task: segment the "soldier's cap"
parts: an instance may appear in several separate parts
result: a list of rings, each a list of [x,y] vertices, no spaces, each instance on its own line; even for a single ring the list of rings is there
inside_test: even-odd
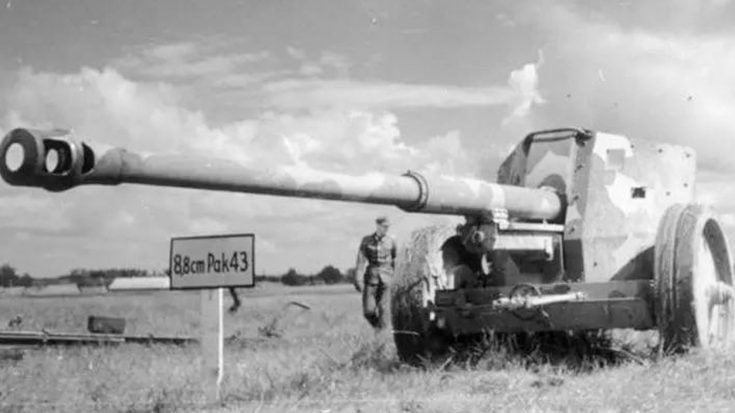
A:
[[[376,218],[375,222],[379,225],[390,226],[390,221],[388,217],[386,216],[380,216]]]

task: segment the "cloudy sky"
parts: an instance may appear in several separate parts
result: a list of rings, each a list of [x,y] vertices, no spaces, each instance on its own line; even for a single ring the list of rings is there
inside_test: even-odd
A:
[[[735,172],[730,148],[735,130],[735,10],[729,0],[497,2],[486,1],[440,2],[293,1],[52,1],[1,0],[0,5],[0,134],[18,126],[70,128],[84,140],[149,152],[193,153],[236,159],[252,165],[297,164],[354,174],[376,171],[399,174],[410,168],[492,178],[496,167],[515,142],[534,129],[575,126],[693,146],[699,153],[699,197],[718,206],[731,233],[735,235]],[[78,188],[62,194],[12,187],[0,181],[0,259],[36,276],[55,276],[77,267],[131,266],[158,269],[166,267],[170,236],[252,232],[257,236],[258,271],[273,274],[292,267],[311,272],[331,263],[345,269],[352,264],[359,236],[371,231],[375,214],[391,214],[398,239],[405,238],[411,228],[449,218],[406,214],[390,207],[134,186]]]

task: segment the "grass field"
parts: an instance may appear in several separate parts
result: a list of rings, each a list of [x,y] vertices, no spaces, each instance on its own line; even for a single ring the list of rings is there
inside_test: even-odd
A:
[[[540,358],[489,351],[475,363],[452,362],[417,368],[398,363],[390,336],[375,336],[361,317],[359,296],[350,286],[294,288],[267,286],[244,292],[242,309],[235,315],[226,314],[225,377],[221,404],[204,405],[199,391],[198,346],[133,345],[70,347],[50,347],[27,350],[23,359],[0,361],[0,411],[119,411],[123,412],[174,411],[311,411],[348,412],[397,411],[401,412],[530,411],[735,411],[735,354],[695,352],[686,356],[657,359],[645,353],[619,357],[617,362],[599,366],[594,358],[581,364],[544,361]],[[70,298],[7,298],[0,300],[0,326],[19,313],[23,319],[23,329],[85,331],[87,315],[107,315],[127,318],[127,332],[137,334],[198,335],[198,293],[160,292]],[[310,310],[287,304],[293,300],[308,305]]]

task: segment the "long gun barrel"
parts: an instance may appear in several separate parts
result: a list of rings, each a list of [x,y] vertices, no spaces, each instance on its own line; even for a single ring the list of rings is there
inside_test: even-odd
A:
[[[176,155],[154,155],[144,156],[119,148],[110,149],[98,156],[89,146],[76,140],[66,132],[61,130],[41,131],[26,129],[15,129],[7,134],[0,145],[0,175],[11,185],[41,187],[51,191],[62,191],[79,185],[92,184],[114,185],[124,183],[166,186],[347,201],[377,204],[394,205],[406,211],[454,215],[483,215],[498,209],[506,209],[510,216],[529,219],[554,219],[561,214],[562,204],[558,195],[552,191],[492,183],[480,180],[445,176],[428,176],[410,171],[403,175],[394,176],[376,173],[359,176],[322,172],[302,167],[283,166],[275,167],[245,166],[228,160],[188,157]],[[12,162],[12,156],[22,149],[21,162]]]

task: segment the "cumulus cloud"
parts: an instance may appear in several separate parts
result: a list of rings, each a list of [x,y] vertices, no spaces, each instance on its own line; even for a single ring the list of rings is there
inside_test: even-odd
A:
[[[526,117],[531,110],[532,106],[545,103],[538,90],[539,78],[538,72],[543,63],[543,54],[539,50],[539,57],[537,62],[525,64],[522,68],[512,71],[509,77],[508,84],[517,93],[515,108],[510,115],[503,120],[504,125],[505,124],[515,119],[520,119]]]
[[[163,84],[133,82],[111,68],[100,70],[84,68],[77,74],[56,74],[25,69],[19,74],[17,84],[5,94],[8,107],[13,108],[4,115],[4,126],[59,127],[73,129],[77,135],[107,145],[124,145],[146,152],[196,152],[204,155],[225,157],[246,162],[254,161],[305,163],[316,168],[353,172],[371,168],[389,171],[413,163],[432,163],[421,149],[407,145],[402,139],[396,115],[388,111],[371,111],[356,109],[316,108],[305,114],[269,111],[249,119],[217,125],[213,125],[202,112],[184,108],[175,90]],[[456,150],[461,155],[458,132],[454,131],[451,136]]]
[[[445,134],[433,136],[421,146],[421,154],[426,158],[427,170],[434,173],[441,173],[449,175],[464,176],[476,175],[479,171],[476,163],[465,149],[458,130],[452,130]]]
[[[387,172],[400,170],[400,166],[405,163],[417,163],[421,159],[417,149],[409,146],[402,140],[396,116],[389,112],[372,112],[356,110],[341,110],[333,109],[314,111],[304,115],[280,114],[270,113],[260,118],[263,133],[283,141],[288,157],[281,157],[297,164],[305,164],[317,169],[345,172],[367,171],[373,169]]]
[[[283,112],[266,112],[252,118],[223,124],[212,124],[204,113],[184,107],[176,89],[162,83],[132,81],[113,69],[84,68],[77,73],[62,74],[24,70],[18,74],[17,81],[4,95],[9,110],[1,116],[0,128],[7,129],[19,126],[71,128],[79,138],[106,146],[122,146],[141,152],[190,153],[233,159],[258,167],[286,164],[358,174],[378,170],[388,173],[399,173],[408,168],[460,170],[447,161],[431,139],[426,145],[409,145],[402,138],[396,115],[386,111],[326,108],[299,115]],[[257,232],[261,241],[272,248],[263,252],[261,262],[276,268],[283,263],[280,253],[309,245],[310,236],[322,228],[331,232],[326,247],[288,262],[306,269],[329,262],[347,266],[353,255],[351,243],[361,232],[352,223],[357,218],[369,223],[376,209],[352,205],[227,194],[127,186],[117,187],[85,187],[59,194],[2,186],[0,190],[0,226],[12,239],[8,253],[19,259],[18,266],[32,270],[40,275],[55,275],[52,268],[66,268],[70,261],[89,265],[138,265],[146,267],[165,267],[167,240],[172,235],[220,232],[247,225],[247,230]],[[459,160],[463,158],[459,134],[454,132],[442,139],[454,145]],[[49,255],[42,262],[26,251],[47,250]],[[351,245],[336,258],[332,251]],[[51,250],[68,250],[68,254],[54,255]]]

